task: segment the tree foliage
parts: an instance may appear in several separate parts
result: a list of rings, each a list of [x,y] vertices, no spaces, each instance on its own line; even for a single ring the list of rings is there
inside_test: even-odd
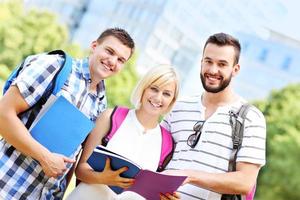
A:
[[[267,165],[263,168],[259,178],[257,199],[262,200],[283,200],[287,199],[292,200],[296,200],[300,199],[300,176],[299,172],[300,154],[300,100],[300,84],[293,84],[279,91],[274,91],[266,101],[257,102],[258,107],[263,111],[267,121]]]
[[[113,107],[117,105],[129,106],[130,107],[131,105],[130,100],[130,96],[132,91],[135,86],[138,79],[137,73],[135,69],[136,63],[136,54],[134,54],[131,59],[127,62],[123,69],[121,73],[108,79],[107,78],[106,85],[108,101],[108,105],[109,107]]]
[[[28,10],[24,9],[23,1],[17,0],[13,0],[9,1],[1,1],[0,4],[0,73],[0,79],[6,79],[12,69],[27,56],[33,54],[49,51],[56,49],[64,49],[69,51],[67,52],[74,56],[80,56],[82,53],[78,45],[70,44],[69,42],[67,28],[63,25],[58,23],[55,15],[49,12],[32,9]]]

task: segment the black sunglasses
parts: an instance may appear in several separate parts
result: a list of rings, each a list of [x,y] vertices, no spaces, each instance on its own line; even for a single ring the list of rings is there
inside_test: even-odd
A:
[[[200,136],[202,132],[202,128],[205,122],[206,121],[200,120],[202,121],[197,121],[193,127],[193,131],[194,131],[196,132],[192,134],[188,137],[187,142],[187,143],[191,148],[195,148],[195,147],[197,144],[200,138]]]

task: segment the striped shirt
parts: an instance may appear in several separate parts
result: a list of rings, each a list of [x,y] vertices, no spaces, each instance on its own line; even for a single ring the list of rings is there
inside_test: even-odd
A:
[[[205,108],[201,102],[201,96],[195,96],[184,100],[178,101],[168,116],[163,120],[162,125],[168,129],[172,133],[176,146],[173,157],[166,169],[191,169],[214,173],[224,173],[228,171],[228,166],[230,155],[232,151],[232,129],[229,120],[229,111],[233,110],[237,111],[245,101],[241,99],[230,105],[219,107],[205,122],[203,126],[199,142],[194,149],[187,145],[187,138],[194,133],[193,128],[194,124],[200,120],[205,120]],[[244,134],[242,146],[237,155],[237,162],[247,162],[261,165],[265,165],[266,122],[263,115],[259,110],[254,107],[249,110],[246,117]],[[220,199],[221,194],[206,190],[191,184],[185,184],[178,189],[178,192],[181,193],[181,199],[194,200],[215,200]]]
[[[10,144],[1,138],[0,145],[0,198],[21,200],[30,199],[62,199],[66,186],[65,175],[57,178],[47,178],[38,162],[30,157],[24,155],[17,150],[12,149]],[[89,92],[90,76],[88,62],[88,58],[83,59],[73,59],[71,73],[58,95],[62,95],[81,110],[85,115],[93,121],[95,121],[98,115],[106,108],[107,104],[106,100],[104,82],[98,84],[96,93]],[[22,71],[13,83],[13,85],[16,85],[26,102],[31,106],[35,104],[40,98],[62,64],[63,58],[58,55],[39,54],[39,55],[30,56],[25,60],[24,67]],[[28,121],[29,111],[20,117],[24,124]],[[74,157],[79,151],[81,147],[79,147],[72,157]]]

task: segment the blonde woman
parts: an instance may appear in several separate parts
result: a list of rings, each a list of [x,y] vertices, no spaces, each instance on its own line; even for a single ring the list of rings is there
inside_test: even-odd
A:
[[[107,144],[107,148],[130,159],[145,169],[156,171],[159,163],[162,145],[162,130],[159,124],[160,117],[170,111],[178,96],[179,86],[179,79],[177,74],[173,67],[164,65],[150,69],[144,76],[137,85],[132,95],[131,100],[136,109],[130,109],[122,124]],[[118,186],[124,188],[128,188],[134,183],[134,179],[120,177],[121,173],[128,170],[124,167],[115,171],[111,170],[109,160],[107,160],[105,168],[102,172],[97,172],[92,169],[87,162],[87,160],[96,146],[101,143],[102,140],[110,130],[111,122],[112,109],[108,109],[100,116],[96,123],[96,126],[89,136],[84,146],[83,151],[76,170],[76,175],[78,179],[82,181],[69,196],[67,200],[88,199],[144,199],[139,195],[132,192],[124,192],[117,196],[107,185],[112,186]]]

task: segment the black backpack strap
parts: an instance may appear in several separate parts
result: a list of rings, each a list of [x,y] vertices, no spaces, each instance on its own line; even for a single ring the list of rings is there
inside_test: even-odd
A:
[[[221,200],[242,200],[241,195],[235,195],[227,194],[223,194],[221,198]]]
[[[236,169],[236,165],[235,167],[236,161],[237,153],[241,147],[243,139],[244,127],[244,123],[248,111],[251,106],[251,105],[247,103],[242,105],[238,112],[230,111],[230,123],[232,127],[232,135],[233,149],[230,156],[228,171],[235,171]]]
[[[228,168],[228,172],[235,171],[236,171],[236,162],[237,154],[242,145],[244,130],[244,123],[246,119],[246,116],[249,110],[252,105],[248,103],[242,105],[240,109],[236,112],[231,110],[229,113],[230,117],[230,122],[232,129],[232,135],[233,149],[230,156]],[[221,200],[241,200],[241,195],[223,194]]]

